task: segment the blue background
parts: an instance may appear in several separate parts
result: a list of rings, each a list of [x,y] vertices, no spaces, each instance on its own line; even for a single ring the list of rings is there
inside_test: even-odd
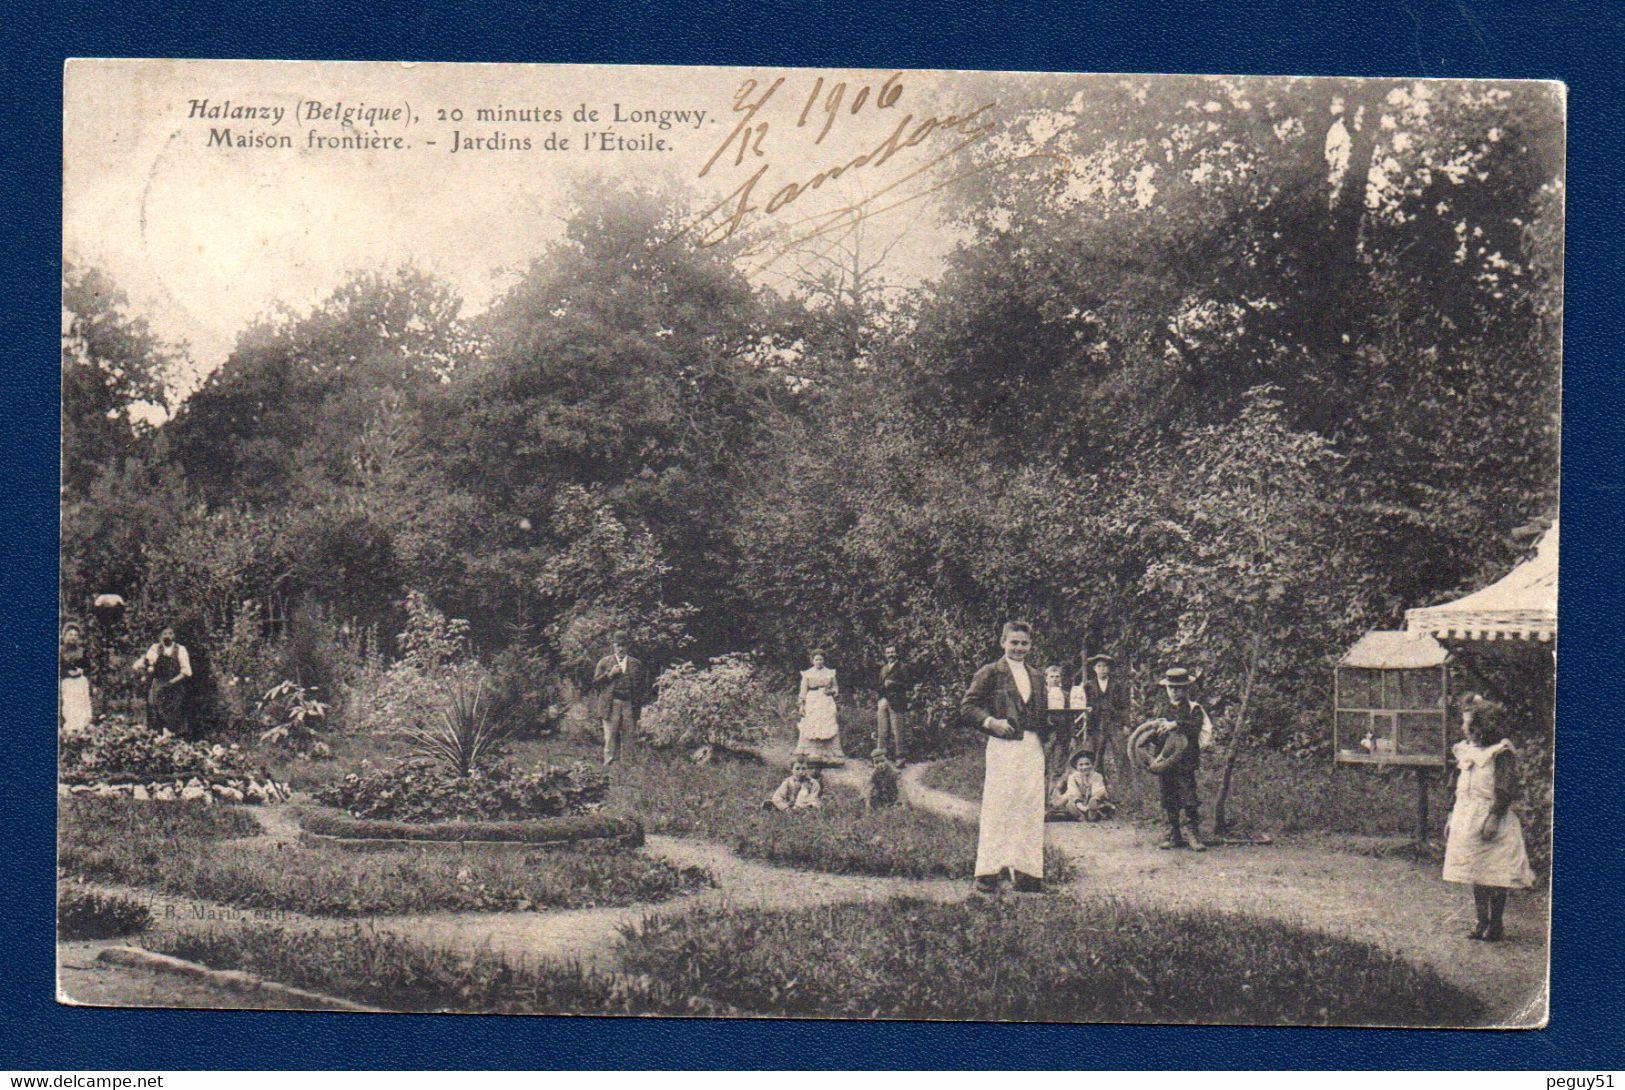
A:
[[[1619,592],[1621,337],[1620,169],[1625,5],[1616,3],[1328,2],[1011,4],[971,14],[972,3],[755,3],[725,0],[563,6],[519,3],[207,4],[122,0],[11,9],[0,21],[0,177],[6,298],[0,311],[12,406],[4,433],[5,660],[13,676],[4,730],[12,773],[0,792],[4,837],[6,967],[0,971],[0,1069],[708,1067],[1067,1067],[1514,1068],[1571,1071],[1620,1065],[1622,999],[1621,776],[1618,662],[1609,653]],[[591,62],[1561,78],[1570,85],[1559,763],[1551,1027],[1541,1032],[1455,1032],[620,1020],[85,1010],[53,1004],[53,761],[55,599],[62,59],[71,55]]]

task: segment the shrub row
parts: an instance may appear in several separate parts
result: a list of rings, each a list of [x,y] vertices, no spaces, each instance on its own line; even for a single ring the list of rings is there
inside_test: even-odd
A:
[[[59,940],[92,940],[119,937],[139,932],[148,926],[152,914],[147,906],[125,897],[103,894],[73,886],[65,886],[59,890],[57,902],[57,927]]]

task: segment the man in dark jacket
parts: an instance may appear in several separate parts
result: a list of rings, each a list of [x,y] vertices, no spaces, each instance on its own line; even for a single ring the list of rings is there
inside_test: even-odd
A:
[[[1001,641],[1005,656],[977,670],[961,701],[960,718],[965,725],[988,735],[975,873],[975,890],[980,893],[996,893],[1001,875],[1008,869],[1015,892],[1042,892],[1046,791],[1044,741],[1048,730],[1044,677],[1025,663],[1032,646],[1032,628],[1024,621],[1011,621],[1004,626]]]
[[[1087,675],[1082,684],[1088,709],[1085,745],[1092,752],[1095,769],[1105,776],[1108,752],[1114,752],[1122,757],[1124,740],[1130,727],[1131,708],[1127,685],[1113,676],[1114,656],[1102,653],[1089,656],[1084,665]]]
[[[597,694],[604,737],[603,763],[607,766],[620,758],[624,738],[635,731],[640,713],[644,690],[643,664],[629,653],[627,634],[618,630],[611,636],[612,652],[600,659],[595,667],[593,684]]]
[[[885,756],[900,769],[907,763],[904,750],[905,718],[909,710],[910,691],[914,683],[913,672],[900,658],[897,647],[890,644],[884,648],[884,661],[879,671],[877,683],[878,695],[876,718],[877,725],[874,752]]]

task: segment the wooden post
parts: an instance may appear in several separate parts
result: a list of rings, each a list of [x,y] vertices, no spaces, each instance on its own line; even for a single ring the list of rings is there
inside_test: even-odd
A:
[[[1427,768],[1419,765],[1416,769],[1417,788],[1416,827],[1416,841],[1424,845],[1429,840],[1429,801],[1428,794],[1429,778]]]

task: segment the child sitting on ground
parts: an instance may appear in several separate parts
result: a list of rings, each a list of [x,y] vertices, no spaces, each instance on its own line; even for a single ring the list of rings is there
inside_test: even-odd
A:
[[[772,809],[784,812],[793,810],[821,808],[821,797],[822,785],[817,773],[805,758],[799,756],[793,761],[791,774],[779,786],[771,798],[762,803],[764,809]]]
[[[884,750],[878,749],[871,755],[872,769],[865,795],[866,808],[870,811],[896,806],[899,801],[899,785],[896,767],[888,758]]]
[[[1052,810],[1059,816],[1067,819],[1094,822],[1110,816],[1114,811],[1103,776],[1094,767],[1092,758],[1087,750],[1078,750],[1069,759],[1070,770],[1063,783],[1062,789],[1052,800]]]

